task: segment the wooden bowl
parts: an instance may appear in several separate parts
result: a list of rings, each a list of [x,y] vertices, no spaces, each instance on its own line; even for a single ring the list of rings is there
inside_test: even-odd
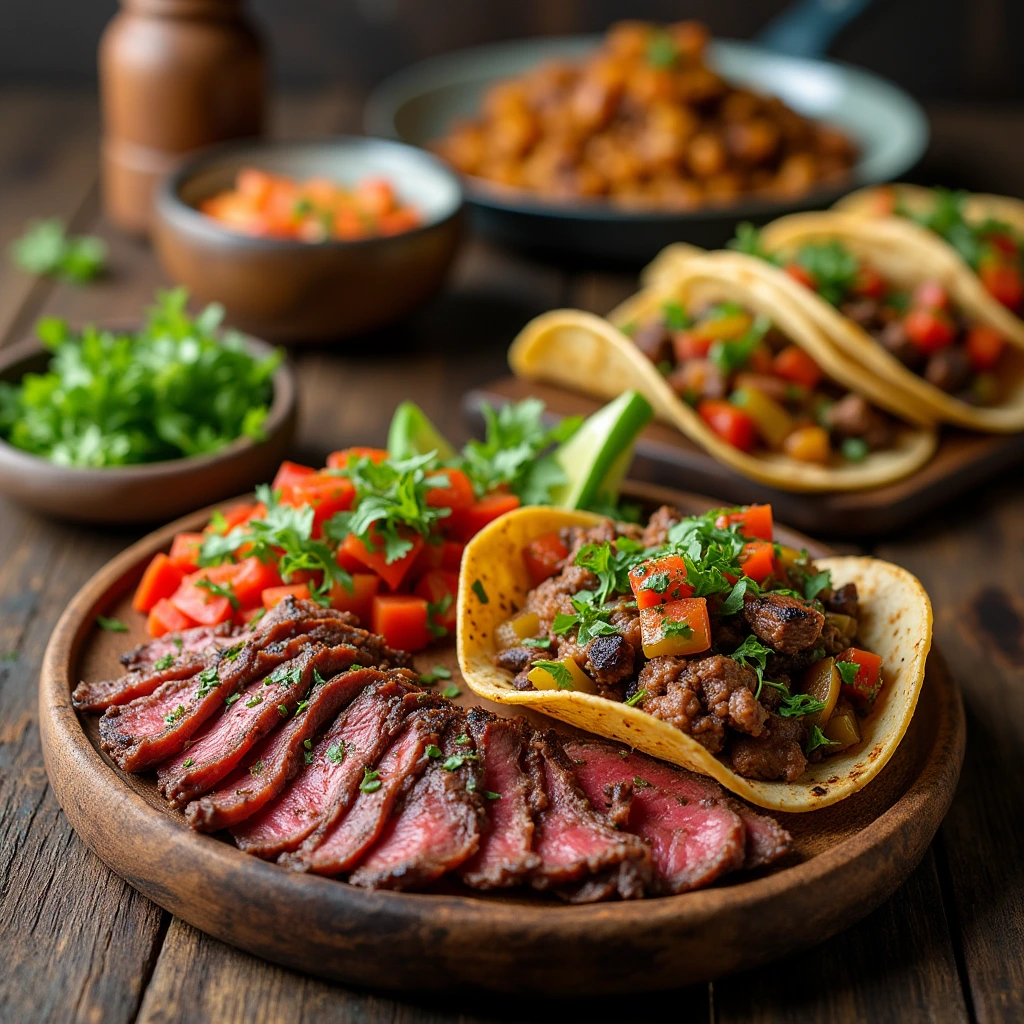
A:
[[[375,329],[409,314],[438,290],[453,260],[462,232],[462,191],[457,177],[430,154],[400,143],[372,138],[342,137],[316,142],[283,145],[249,140],[204,151],[163,182],[156,196],[153,239],[165,272],[203,301],[221,301],[234,325],[280,342],[328,341]],[[394,184],[401,198],[421,211],[425,223],[403,234],[352,241],[329,240],[321,243],[254,237],[231,230],[196,209],[201,200],[232,186],[239,169],[252,166],[301,180],[319,176],[350,184],[368,175],[385,177]]]
[[[0,492],[37,511],[62,519],[93,523],[120,524],[161,521],[250,489],[256,483],[270,479],[284,456],[297,424],[297,389],[292,369],[283,362],[273,377],[273,399],[264,427],[266,438],[260,442],[241,437],[215,453],[140,465],[104,468],[86,468],[57,465],[0,440]],[[44,372],[50,355],[36,339],[27,339],[0,352],[0,379],[14,384],[28,372]],[[246,341],[254,355],[265,357],[272,352],[271,346],[251,337]]]

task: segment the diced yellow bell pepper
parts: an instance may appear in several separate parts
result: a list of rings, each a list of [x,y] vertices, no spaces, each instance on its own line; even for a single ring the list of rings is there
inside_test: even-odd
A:
[[[724,316],[700,320],[689,329],[690,332],[706,339],[717,340],[731,339],[740,337],[750,330],[754,319],[749,313],[735,313]]]
[[[861,737],[856,713],[851,705],[845,703],[836,710],[823,728],[823,732],[827,739],[838,745],[829,747],[827,753],[836,753],[860,742]]]
[[[785,545],[776,545],[776,555],[779,562],[787,571],[796,567],[798,562],[804,559],[801,551],[792,547]]]
[[[825,703],[825,707],[815,714],[805,716],[804,722],[809,725],[821,725],[828,722],[833,713],[840,693],[841,677],[835,666],[834,657],[823,658],[809,666],[803,675],[799,691]]]
[[[540,620],[538,614],[531,612],[524,612],[501,623],[497,628],[495,634],[498,649],[504,649],[518,645],[523,640],[538,635],[540,628]]]
[[[537,690],[570,690],[578,692],[598,693],[597,685],[582,669],[573,658],[569,657],[556,662],[550,662],[551,667],[546,667],[541,664],[535,664],[528,674],[529,680]]]
[[[702,597],[681,599],[641,610],[640,615],[643,652],[647,658],[695,654],[709,649],[711,645],[711,634],[706,599]]]
[[[823,464],[827,464],[831,454],[829,434],[823,428],[813,425],[807,425],[796,428],[785,440],[783,444],[783,451],[792,458],[805,462]]]
[[[764,441],[773,449],[779,449],[795,427],[793,419],[783,406],[761,390],[751,387],[745,387],[734,391],[730,398],[731,403],[744,411],[754,422]]]

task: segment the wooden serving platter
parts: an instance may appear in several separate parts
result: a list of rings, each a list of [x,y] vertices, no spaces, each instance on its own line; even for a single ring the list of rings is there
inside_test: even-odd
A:
[[[960,696],[939,655],[933,651],[916,715],[894,758],[868,787],[842,803],[810,814],[777,816],[795,837],[794,851],[783,863],[759,873],[729,876],[719,886],[679,896],[578,907],[530,895],[483,896],[449,885],[427,895],[365,891],[336,880],[294,873],[244,854],[223,838],[191,832],[180,813],[168,809],[156,791],[154,776],[121,773],[98,749],[96,717],[76,714],[69,693],[80,679],[113,674],[120,652],[144,638],[142,618],[129,607],[132,591],[151,555],[167,548],[174,533],[206,525],[207,509],[150,534],[107,564],[76,594],[59,621],[46,651],[39,689],[40,726],[46,769],[60,804],[79,837],[112,869],[159,906],[227,943],[279,964],[344,983],[407,991],[487,990],[521,994],[573,995],[669,989],[751,967],[822,941],[866,915],[901,884],[922,857],[951,802],[964,753],[964,719]],[[711,500],[647,485],[629,485],[628,496],[649,505],[670,501],[691,514],[712,507]],[[450,645],[425,652],[417,660],[421,671],[440,663],[452,668],[464,706],[483,703],[459,679]],[[104,632],[94,625],[96,614],[116,615],[131,626],[129,634]],[[779,539],[824,554],[822,546],[780,527]]]
[[[722,464],[674,428],[656,422],[640,433],[630,474],[635,478],[717,496],[724,503],[771,502],[779,519],[811,533],[828,536],[867,537],[880,535],[903,527],[939,505],[1024,462],[1024,433],[1005,435],[977,434],[944,426],[936,454],[921,470],[902,480],[870,490],[816,494],[803,494],[776,489],[746,478]],[[552,421],[570,415],[589,416],[603,404],[596,399],[554,386],[507,377],[470,392],[464,398],[465,411],[478,425],[482,423],[479,410],[482,401],[498,406],[534,395],[544,401]]]

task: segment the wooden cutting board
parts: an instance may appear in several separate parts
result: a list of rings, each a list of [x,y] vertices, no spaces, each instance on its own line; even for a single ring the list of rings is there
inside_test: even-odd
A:
[[[294,873],[239,852],[225,837],[196,834],[158,795],[154,776],[122,773],[98,748],[96,716],[76,714],[70,693],[77,681],[117,673],[119,653],[145,639],[143,617],[130,609],[131,594],[147,562],[180,531],[202,529],[210,509],[155,531],[104,566],[71,601],[53,633],[44,660],[39,689],[40,727],[47,772],[62,809],[85,844],[136,889],[173,914],[229,944],[288,967],[345,983],[402,991],[489,991],[565,995],[667,989],[749,968],[824,940],[868,914],[904,881],[923,855],[951,802],[964,753],[964,717],[959,692],[934,648],[916,715],[894,758],[870,785],[841,804],[809,814],[777,816],[794,837],[794,852],[783,862],[762,872],[729,876],[712,888],[678,896],[579,907],[525,894],[484,897],[449,884],[428,895],[365,891],[336,880]],[[649,506],[669,501],[690,514],[714,505],[708,499],[645,485],[628,485],[628,496]],[[423,652],[416,660],[420,672],[441,663],[451,669],[464,706],[483,703],[461,682],[451,644]],[[97,613],[117,617],[130,626],[129,634],[104,632],[94,625]],[[779,540],[823,554],[823,546],[781,527]]]
[[[798,493],[775,489],[746,478],[722,464],[673,427],[655,422],[643,431],[636,445],[636,456],[630,471],[632,478],[711,495],[726,504],[771,503],[778,519],[811,533],[825,536],[862,537],[878,536],[906,526],[943,503],[1024,462],[1024,433],[1009,435],[980,434],[944,427],[935,457],[919,471],[902,480],[871,490],[817,494]],[[604,403],[587,396],[548,385],[507,377],[469,392],[464,399],[465,412],[478,426],[483,423],[478,410],[484,401],[496,406],[531,396],[542,398],[553,421],[569,415],[590,415]]]

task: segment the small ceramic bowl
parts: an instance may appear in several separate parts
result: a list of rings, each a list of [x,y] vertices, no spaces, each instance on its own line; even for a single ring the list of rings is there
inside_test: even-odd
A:
[[[427,152],[399,143],[371,138],[343,137],[317,142],[286,144],[246,141],[204,151],[163,182],[156,199],[153,235],[157,251],[166,273],[200,300],[222,302],[233,325],[279,342],[329,341],[377,328],[408,314],[438,290],[451,264],[461,236],[463,196],[458,177]],[[300,180],[323,176],[350,185],[367,176],[387,177],[403,200],[420,210],[424,224],[403,234],[352,241],[329,240],[320,243],[249,236],[229,229],[196,209],[200,201],[233,186],[238,169],[251,166]]]
[[[291,368],[283,362],[274,375],[272,403],[265,423],[263,442],[240,437],[218,452],[148,464],[105,468],[86,468],[57,465],[0,440],[0,492],[37,511],[61,519],[92,523],[121,524],[165,521],[218,500],[251,490],[255,484],[272,478],[295,432],[298,411],[296,382]],[[50,354],[33,338],[0,351],[0,379],[14,384],[28,372],[45,372]],[[248,337],[247,342],[254,355],[264,357],[273,350],[265,343]]]

